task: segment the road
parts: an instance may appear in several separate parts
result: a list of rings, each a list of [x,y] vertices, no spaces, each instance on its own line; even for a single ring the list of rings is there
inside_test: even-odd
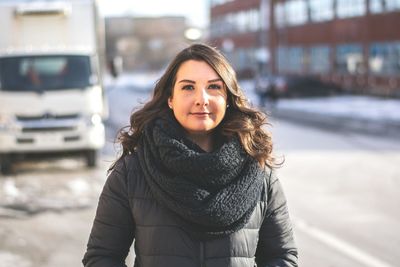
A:
[[[400,200],[400,142],[392,140],[343,132],[325,131],[283,121],[272,120],[272,130],[276,154],[285,158],[285,163],[278,173],[287,197],[300,254],[300,266],[307,267],[362,267],[395,267],[400,260],[400,256],[397,251],[400,246],[400,214],[398,207]],[[72,159],[65,159],[35,164],[29,162],[20,164],[15,175],[0,178],[0,266],[9,267],[45,267],[56,266],[71,267],[80,265],[95,212],[98,196],[106,177],[106,169],[115,156],[116,149],[112,143],[117,129],[127,124],[129,115],[133,108],[148,98],[148,92],[134,88],[121,87],[107,91],[110,105],[110,119],[107,124],[108,143],[103,152],[100,166],[95,170],[86,169],[83,161]]]
[[[285,165],[278,172],[284,186],[295,228],[296,237],[300,252],[300,266],[328,266],[355,267],[359,266],[384,267],[397,266],[400,259],[398,252],[400,245],[400,231],[398,227],[400,220],[400,213],[398,207],[400,200],[400,143],[375,137],[368,137],[345,132],[329,132],[287,123],[282,121],[275,121],[273,129],[278,154],[285,156]]]

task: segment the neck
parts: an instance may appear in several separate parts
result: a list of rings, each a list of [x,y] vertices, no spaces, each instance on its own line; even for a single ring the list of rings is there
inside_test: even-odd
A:
[[[203,134],[189,133],[188,136],[188,138],[196,144],[205,151],[207,152],[211,152],[213,150],[214,146],[213,138],[212,137],[211,133]]]

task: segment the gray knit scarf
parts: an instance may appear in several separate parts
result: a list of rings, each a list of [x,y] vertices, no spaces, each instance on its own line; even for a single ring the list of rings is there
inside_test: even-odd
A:
[[[230,234],[242,228],[248,221],[260,197],[266,175],[264,170],[259,167],[258,163],[245,152],[237,137],[225,142],[214,151],[209,153],[205,152],[198,146],[185,137],[183,129],[171,115],[157,119],[144,130],[141,141],[137,148],[137,155],[146,180],[157,202],[177,214],[185,230],[199,238],[207,238]]]

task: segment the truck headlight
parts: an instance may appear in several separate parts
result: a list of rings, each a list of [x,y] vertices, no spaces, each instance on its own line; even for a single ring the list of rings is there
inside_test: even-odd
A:
[[[102,124],[102,118],[99,114],[95,113],[97,114],[93,114],[89,116],[88,115],[87,121],[87,125],[91,126],[92,125],[97,125]]]
[[[15,130],[19,129],[19,128],[16,122],[12,116],[8,115],[0,114],[0,131]]]

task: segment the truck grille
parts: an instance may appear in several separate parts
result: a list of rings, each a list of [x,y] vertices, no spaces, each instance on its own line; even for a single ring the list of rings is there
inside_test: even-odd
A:
[[[22,132],[26,133],[41,132],[58,131],[72,131],[76,129],[76,127],[24,127],[22,130]]]
[[[25,121],[46,120],[47,119],[74,119],[79,118],[79,114],[68,114],[58,115],[47,113],[42,115],[36,116],[17,116],[17,120],[22,122]]]
[[[64,114],[62,115],[47,113],[37,116],[17,116],[17,119],[21,126],[22,133],[54,132],[61,131],[72,131],[76,130],[79,125],[81,118],[80,114]]]

